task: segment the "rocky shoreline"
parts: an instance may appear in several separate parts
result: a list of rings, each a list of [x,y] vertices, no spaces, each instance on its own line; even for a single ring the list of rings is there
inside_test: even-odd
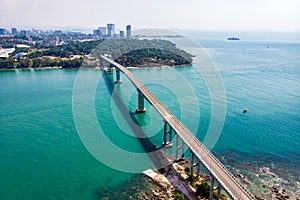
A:
[[[236,176],[237,180],[243,184],[252,194],[260,198],[256,199],[275,200],[280,200],[284,199],[295,200],[300,200],[300,185],[299,180],[300,176],[299,171],[297,165],[292,164],[288,162],[284,163],[277,161],[277,156],[274,154],[263,153],[257,154],[250,154],[242,152],[236,152],[228,151],[220,153],[216,152],[214,153],[226,167]]]
[[[210,181],[210,177],[204,174],[200,174],[197,178],[196,174],[190,175],[187,167],[188,161],[182,160],[181,161],[172,163],[164,169],[163,168],[163,173],[156,172],[150,169],[143,172],[143,174],[148,180],[148,181],[153,183],[159,188],[151,191],[150,197],[145,195],[146,194],[142,194],[142,200],[149,200],[147,199],[156,200],[179,199],[194,199],[198,200],[207,199],[205,196],[199,195],[199,191],[196,187],[200,185],[206,183]],[[221,194],[221,199],[224,200],[230,199],[224,195],[226,194]]]
[[[279,182],[274,184],[273,183],[269,184],[263,184],[262,187],[263,188],[267,190],[267,193],[271,193],[270,197],[271,195],[272,200],[280,200],[295,199],[291,196],[287,190],[282,187],[279,183],[282,180],[278,177],[278,175],[271,171],[270,168],[266,167],[261,167],[259,170],[260,173],[256,175],[258,177],[257,178],[265,176],[266,177],[272,178],[276,181]],[[234,170],[234,175],[247,185],[251,186],[252,184],[245,175],[241,174],[239,170],[235,169]],[[258,200],[265,200],[270,198],[266,197],[267,195],[260,194],[256,194],[255,197]],[[300,200],[300,197],[296,199],[296,200]]]
[[[189,165],[189,160],[183,160],[176,162],[172,162],[169,160],[170,164],[166,167],[158,171],[149,169],[144,172],[143,176],[139,175],[139,182],[133,184],[129,183],[124,184],[117,190],[110,190],[107,196],[102,196],[101,200],[116,199],[127,199],[150,200],[184,199],[199,199],[203,200],[208,198],[202,195],[197,195],[197,189],[196,185],[205,184],[209,183],[210,177],[204,174],[200,174],[199,178],[195,178],[195,173],[191,181],[188,167]],[[299,195],[292,193],[284,185],[285,181],[281,178],[270,168],[263,166],[255,168],[248,166],[255,172],[250,172],[242,166],[239,169],[227,166],[241,183],[245,185],[255,196],[257,200],[300,200]],[[221,200],[230,199],[222,192]],[[106,192],[100,191],[102,195]],[[300,189],[300,182],[298,186]]]
[[[189,181],[189,176],[186,172],[186,164],[188,164],[188,161],[180,161],[182,162],[174,163],[164,169],[165,172],[161,174],[158,172],[154,172],[153,170],[145,171],[144,175],[149,179],[148,180],[159,187],[155,190],[151,190],[150,195],[146,199],[144,194],[142,200],[149,199],[153,200],[158,199],[200,199],[208,199],[204,197],[197,196],[195,187],[195,183],[191,184]],[[264,189],[260,192],[262,193],[254,192],[256,200],[300,200],[300,195],[298,198],[296,193],[295,195],[281,185],[282,179],[268,167],[260,167],[256,177],[262,179],[268,178],[270,180],[274,180],[260,186]],[[233,173],[237,178],[241,182],[249,188],[253,187],[254,183],[249,180],[250,178],[243,174],[238,170],[233,168]],[[211,178],[205,174],[201,174],[198,179],[196,184],[200,184],[208,182]],[[221,199],[230,199],[223,194],[222,194]]]

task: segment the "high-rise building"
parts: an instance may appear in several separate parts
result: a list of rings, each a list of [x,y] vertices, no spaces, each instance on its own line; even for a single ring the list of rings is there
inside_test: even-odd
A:
[[[27,32],[26,30],[21,30],[21,32],[20,32],[22,36],[24,36],[28,33]]]
[[[126,28],[126,34],[127,38],[131,38],[131,25],[127,25]]]
[[[93,35],[96,36],[101,37],[105,37],[106,35],[106,27],[98,27],[98,29],[94,30],[93,31]]]
[[[120,38],[124,38],[125,36],[125,35],[124,31],[120,31]]]
[[[98,28],[97,30],[93,30],[93,35],[96,36],[100,36],[100,30]]]
[[[106,34],[106,29],[108,28],[104,27],[99,27],[98,29],[100,32],[100,36],[104,37]]]
[[[115,33],[115,24],[109,24],[111,23],[107,24],[107,33],[108,37],[112,37]]]
[[[17,28],[13,28],[11,29],[12,35],[17,35]]]
[[[4,28],[0,28],[0,35],[4,35],[6,31],[6,29]]]

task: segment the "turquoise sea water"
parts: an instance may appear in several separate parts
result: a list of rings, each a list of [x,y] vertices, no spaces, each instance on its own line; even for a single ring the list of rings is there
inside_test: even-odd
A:
[[[113,86],[102,72],[95,70],[60,70],[28,70],[0,71],[0,199],[100,199],[105,196],[112,196],[124,189],[123,185],[139,181],[135,174],[116,170],[100,162],[89,153],[80,139],[74,119],[74,87],[79,74],[87,79],[80,89],[82,102],[89,102],[87,93],[90,80],[99,79],[93,99],[97,121],[111,142],[122,149],[130,152],[143,153],[149,141],[135,139],[135,129],[127,125],[128,121],[124,120],[124,113],[130,113],[127,117],[142,125],[142,134],[149,137],[153,144],[160,146],[162,142],[162,119],[146,102],[147,114],[137,116],[133,114],[137,104],[136,93],[128,80],[122,76],[123,83],[113,90]],[[189,36],[204,47],[218,68],[224,84],[226,95],[226,115],[224,127],[218,142],[212,150],[230,169],[237,168],[247,175],[254,186],[249,188],[253,193],[262,192],[261,185],[273,181],[271,177],[259,176],[259,168],[265,166],[270,167],[281,179],[277,183],[299,195],[300,169],[300,86],[300,35],[296,33],[238,33],[239,41],[225,41],[232,33],[213,33],[187,32]],[[133,73],[143,81],[158,98],[192,130],[195,130],[199,139],[203,140],[211,120],[211,104],[208,88],[193,66],[173,68],[131,69]],[[146,169],[153,166],[150,158],[145,154],[143,163],[138,162],[129,156],[121,162],[115,161],[116,166],[126,166],[133,163]],[[89,129],[93,122],[83,121],[88,135],[98,131]],[[108,150],[103,152],[103,157],[115,158],[113,153]],[[91,114],[89,110],[82,110],[82,115]],[[249,111],[243,115],[242,111],[246,106]],[[132,194],[128,191],[123,191],[125,197]],[[117,100],[111,100],[115,92]]]

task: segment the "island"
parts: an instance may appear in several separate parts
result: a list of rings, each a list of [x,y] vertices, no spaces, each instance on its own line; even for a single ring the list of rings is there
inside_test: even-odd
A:
[[[5,58],[0,59],[0,69],[30,68],[80,68],[81,66],[92,68],[99,66],[99,56],[105,54],[110,55],[115,61],[127,67],[151,67],[167,65],[168,66],[175,66],[190,65],[192,62],[192,55],[176,47],[176,45],[169,41],[160,39],[123,39],[108,39],[86,40],[82,40],[70,41],[66,44],[54,45],[47,46],[43,45],[34,45],[26,46],[15,45],[11,47],[10,55]],[[2,44],[6,44],[3,40]]]

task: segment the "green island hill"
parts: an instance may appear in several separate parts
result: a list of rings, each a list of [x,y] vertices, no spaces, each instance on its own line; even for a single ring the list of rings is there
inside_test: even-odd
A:
[[[183,50],[177,48],[175,44],[166,40],[157,39],[153,40],[142,39],[101,39],[103,40],[83,41],[74,41],[68,44],[64,44],[59,46],[32,46],[29,48],[18,48],[11,54],[9,58],[4,59],[0,59],[0,68],[3,69],[30,68],[78,68],[82,67],[93,68],[99,66],[99,59],[100,55],[109,55],[117,62],[127,67],[152,67],[165,65],[168,66],[175,66],[188,65],[192,63],[192,55]]]

